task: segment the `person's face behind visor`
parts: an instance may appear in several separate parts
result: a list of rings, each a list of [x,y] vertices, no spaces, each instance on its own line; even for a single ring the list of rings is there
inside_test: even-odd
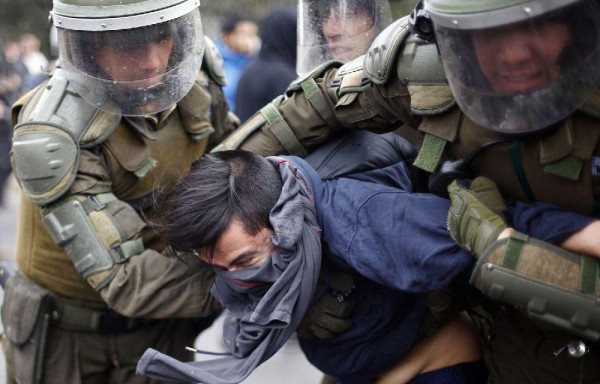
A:
[[[547,21],[536,24],[522,24],[473,32],[473,42],[476,54],[481,70],[495,92],[510,94],[526,92],[545,86],[558,79],[560,75],[559,60],[561,54],[572,39],[570,27],[565,23]]]
[[[150,87],[161,82],[164,74],[170,70],[171,59],[175,42],[175,32],[170,24],[157,25],[141,28],[131,31],[118,31],[99,35],[100,39],[97,43],[97,50],[96,63],[100,72],[99,77],[119,82],[136,82],[136,87]]]
[[[350,12],[343,14],[332,8],[323,23],[323,33],[327,42],[328,46],[336,60],[347,61],[351,60],[363,53],[367,50],[375,34],[371,31],[374,25],[374,21],[367,11],[358,7]]]
[[[600,5],[594,0],[582,0],[564,7],[560,7],[530,18],[523,17],[516,6],[454,18],[432,14],[437,40],[448,81],[455,100],[463,112],[473,121],[497,132],[509,134],[528,134],[549,128],[566,117],[582,104],[597,90],[600,79]]]
[[[161,82],[163,73],[167,72],[170,57],[174,42],[173,38],[171,37],[160,41],[133,47],[106,46],[99,49],[97,63],[102,70],[111,80],[128,82],[133,81],[138,81],[135,86],[142,87],[150,87]]]

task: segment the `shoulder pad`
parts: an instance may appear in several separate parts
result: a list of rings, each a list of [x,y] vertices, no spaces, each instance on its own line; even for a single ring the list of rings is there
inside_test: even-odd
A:
[[[79,148],[73,137],[63,130],[52,126],[27,125],[16,129],[13,139],[13,145],[11,153],[14,171],[24,193],[27,198],[37,204],[44,205],[48,204],[62,196],[73,183],[79,163]]]
[[[310,72],[304,76],[299,77],[290,84],[286,90],[286,94],[289,92],[293,92],[301,89],[301,85],[306,79],[310,78],[314,79],[320,77],[324,73],[331,68],[338,67],[342,67],[343,63],[339,61],[331,60],[333,61],[328,61],[321,64],[315,68]]]
[[[365,56],[364,69],[367,76],[374,84],[385,84],[391,72],[399,49],[403,42],[409,34],[409,28],[408,17],[404,17],[390,25],[379,34],[374,40]]]
[[[18,121],[14,128],[30,125],[44,125],[53,126],[64,130],[74,137],[77,143],[83,147],[88,147],[104,141],[117,126],[120,120],[120,116],[103,111],[96,108],[84,100],[75,90],[72,83],[63,77],[62,70],[58,69],[37,97],[33,97],[27,101],[18,117]]]
[[[397,75],[401,82],[406,85],[411,98],[411,108],[413,113],[417,115],[435,115],[448,110],[456,105],[455,100],[447,80],[442,61],[435,43],[429,43],[413,34],[406,38],[403,49],[397,53],[399,57],[396,67]]]
[[[204,56],[203,60],[202,67],[216,83],[222,86],[226,85],[227,82],[225,74],[224,61],[221,54],[216,46],[212,40],[205,36],[205,47]]]
[[[24,99],[24,105],[16,106],[20,112],[14,130],[12,157],[16,174],[26,197],[39,204],[47,204],[57,199],[66,192],[74,180],[79,164],[79,148],[93,145],[105,140],[118,124],[120,120],[120,116],[98,110],[84,100],[74,90],[71,83],[62,77],[61,71],[57,70],[50,80],[30,97]]]

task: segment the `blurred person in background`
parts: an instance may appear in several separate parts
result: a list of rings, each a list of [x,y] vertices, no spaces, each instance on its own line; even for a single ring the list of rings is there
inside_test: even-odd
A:
[[[48,68],[49,62],[46,56],[41,51],[41,40],[33,34],[30,33],[26,33],[21,36],[19,41],[21,48],[21,58],[28,70],[29,74],[34,75],[46,71]]]
[[[217,47],[223,58],[225,69],[225,75],[227,82],[223,89],[231,111],[236,112],[235,97],[239,79],[243,71],[260,49],[259,27],[256,21],[247,15],[237,14],[233,14],[226,18],[221,27],[221,39],[216,42]]]
[[[240,119],[244,121],[277,96],[283,93],[288,86],[297,76],[296,71],[297,15],[296,6],[281,6],[274,9],[264,19],[261,26],[261,49],[256,59],[249,64],[242,74],[238,84],[235,101],[235,112]]]
[[[21,49],[21,58],[27,69],[28,73],[23,80],[23,91],[26,92],[33,89],[49,77],[50,66],[50,62],[43,52],[41,52],[41,42],[38,37],[31,33],[26,33],[20,36],[19,42]]]
[[[18,43],[14,41],[8,41],[2,48],[2,52],[0,58],[0,207],[4,202],[4,188],[10,174],[11,170],[9,155],[11,144],[10,106],[16,101],[21,94],[23,85],[23,80],[27,73],[27,69],[20,58],[20,47]]]

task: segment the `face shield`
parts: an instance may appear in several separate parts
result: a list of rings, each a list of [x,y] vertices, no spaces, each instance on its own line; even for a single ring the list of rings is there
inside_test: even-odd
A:
[[[315,67],[329,60],[350,61],[366,52],[374,38],[386,27],[392,22],[388,0],[300,0],[298,16],[298,50],[297,71],[300,76],[307,74]]]
[[[171,9],[163,10],[157,17],[164,22],[147,25],[137,25],[154,19],[152,15],[145,14],[120,18],[114,18],[102,20],[85,20],[83,26],[73,25],[78,28],[63,28],[65,22],[58,24],[58,42],[61,66],[67,78],[72,81],[83,98],[96,107],[113,113],[129,116],[152,114],[166,109],[180,100],[188,93],[195,81],[200,69],[204,48],[204,40],[198,6],[198,2],[185,2]]]
[[[459,106],[469,118],[481,125],[501,133],[512,134],[531,133],[552,125],[568,116],[596,91],[600,78],[600,53],[599,46],[600,34],[598,1],[587,0],[564,6],[564,2],[550,1],[539,7],[519,5],[465,16],[440,17],[430,10],[430,14],[434,22],[436,35],[449,83]],[[541,11],[541,7],[556,4],[553,9]]]

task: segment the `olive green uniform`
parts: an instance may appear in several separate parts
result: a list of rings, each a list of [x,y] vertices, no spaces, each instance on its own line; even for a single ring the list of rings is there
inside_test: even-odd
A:
[[[600,91],[570,116],[542,134],[509,140],[473,122],[457,107],[447,81],[436,46],[409,35],[407,20],[398,20],[376,39],[366,56],[344,65],[337,63],[324,64],[309,76],[296,82],[288,90],[285,98],[277,99],[248,121],[216,149],[239,148],[260,152],[260,148],[269,148],[269,152],[289,152],[301,155],[345,129],[367,129],[379,132],[394,130],[403,123],[416,128],[424,135],[423,144],[418,137],[415,141],[421,149],[415,164],[431,173],[446,159],[459,159],[484,144],[504,140],[482,151],[472,163],[472,175],[486,175],[496,182],[504,196],[525,201],[550,201],[584,215],[599,215],[600,196]],[[491,372],[490,383],[600,383],[600,350],[596,344],[589,345],[590,351],[582,358],[573,358],[563,351],[555,357],[554,353],[577,338],[571,334],[532,321],[520,310],[488,300],[474,304],[473,315],[485,347],[485,358]],[[595,284],[594,293],[598,294],[598,269],[591,279]]]
[[[94,109],[69,88],[69,83],[62,79],[59,71],[48,81],[16,103],[14,108],[15,124],[13,162],[16,157],[37,158],[35,153],[21,153],[19,146],[33,145],[28,138],[40,132],[67,132],[77,138],[77,161],[60,160],[57,169],[65,168],[64,181],[57,182],[55,189],[42,194],[28,187],[30,178],[44,179],[33,169],[27,170],[29,178],[15,173],[25,192],[21,199],[16,257],[20,271],[27,279],[53,293],[54,301],[46,345],[42,383],[139,383],[151,381],[135,374],[136,363],[145,349],[151,346],[183,359],[193,359],[184,347],[192,343],[197,333],[192,318],[208,316],[219,310],[221,306],[208,294],[213,278],[209,268],[193,261],[186,263],[164,252],[165,246],[152,227],[161,198],[180,177],[188,172],[191,163],[233,130],[237,123],[229,111],[221,89],[224,80],[213,67],[207,52],[202,70],[190,92],[174,106],[158,114],[144,117],[122,117]],[[81,277],[63,243],[46,229],[57,227],[44,221],[75,202],[84,210],[86,218],[82,223],[91,223],[92,231],[78,236],[96,236],[116,262],[110,268]],[[2,312],[6,328],[17,329],[19,319],[14,315],[18,309],[11,306]],[[46,103],[53,99],[58,107],[46,117],[38,112],[41,103]],[[64,127],[78,124],[82,127],[51,131],[62,122]],[[54,93],[62,86],[66,87],[58,97]],[[7,352],[8,359],[13,358],[12,349]],[[48,145],[49,152],[58,150]]]

